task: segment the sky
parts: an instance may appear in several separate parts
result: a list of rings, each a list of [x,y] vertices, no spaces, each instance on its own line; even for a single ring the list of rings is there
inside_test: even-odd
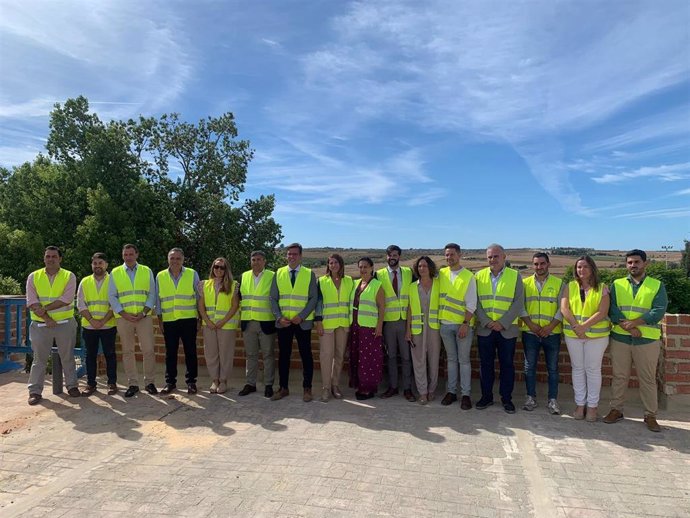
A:
[[[240,137],[249,140],[256,154],[249,166],[245,196],[276,195],[275,219],[282,225],[285,243],[297,241],[308,247],[383,248],[394,242],[403,248],[442,248],[448,241],[479,249],[494,241],[511,248],[586,247],[605,249],[681,247],[690,236],[690,4],[686,0],[614,1],[328,1],[324,0],[222,1],[68,1],[0,0],[0,165],[12,168],[44,151],[52,105],[83,94],[103,120],[178,113],[187,121],[234,112]]]

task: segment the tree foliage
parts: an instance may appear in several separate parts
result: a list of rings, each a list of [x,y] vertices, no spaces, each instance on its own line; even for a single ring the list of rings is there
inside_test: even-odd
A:
[[[275,258],[273,251],[282,238],[281,229],[272,216],[275,203],[273,195],[240,201],[253,153],[247,140],[240,140],[232,113],[202,119],[196,124],[185,122],[176,114],[122,121],[102,121],[95,113],[90,113],[87,98],[80,97],[55,105],[50,115],[50,131],[47,143],[47,156],[40,155],[32,162],[9,170],[0,168],[0,242],[7,243],[9,253],[0,254],[0,273],[20,280],[41,264],[42,248],[51,243],[66,250],[62,265],[80,275],[90,273],[90,256],[97,251],[106,252],[113,266],[120,263],[121,246],[127,242],[136,243],[140,250],[140,261],[157,270],[165,267],[167,250],[176,246],[184,249],[188,265],[198,270],[203,277],[216,256],[227,256],[236,274],[247,268],[250,251],[257,249],[266,251],[271,263]]]
[[[682,252],[681,264],[681,268],[685,273],[686,277],[690,277],[690,240],[684,240],[684,245],[685,243],[684,249]]]

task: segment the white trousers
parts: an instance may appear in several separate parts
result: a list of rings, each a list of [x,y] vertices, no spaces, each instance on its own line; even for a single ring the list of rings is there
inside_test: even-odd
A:
[[[582,339],[565,336],[565,340],[570,357],[572,369],[572,380],[576,406],[598,407],[602,380],[602,360],[609,341],[609,337],[593,338]]]

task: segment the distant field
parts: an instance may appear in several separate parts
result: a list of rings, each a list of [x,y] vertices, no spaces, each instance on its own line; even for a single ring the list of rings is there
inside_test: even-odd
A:
[[[367,256],[373,260],[377,269],[386,266],[386,255],[384,249],[361,249],[305,248],[303,253],[304,263],[308,266],[312,267],[317,275],[323,275],[325,271],[325,264],[328,256],[335,252],[343,256],[346,266],[346,273],[358,277],[357,262],[360,257]],[[605,269],[623,267],[625,263],[624,258],[625,251],[609,250],[597,250],[592,255],[599,268]],[[508,249],[506,252],[508,261],[525,275],[530,275],[532,255],[539,250],[525,249]],[[403,265],[410,266],[419,256],[428,255],[439,267],[446,265],[442,249],[409,249],[403,251],[401,261]],[[474,272],[486,266],[485,250],[478,250],[464,250],[461,264]],[[551,265],[551,272],[557,275],[563,275],[567,266],[573,266],[577,256],[565,255],[550,255]],[[648,252],[652,260],[662,261],[666,260],[666,252]],[[681,262],[681,252],[668,252],[668,262]]]

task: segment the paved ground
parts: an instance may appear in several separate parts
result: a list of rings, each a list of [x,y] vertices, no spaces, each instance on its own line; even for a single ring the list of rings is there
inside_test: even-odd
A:
[[[129,516],[133,515],[198,516],[377,516],[582,517],[690,516],[690,404],[674,399],[674,410],[661,414],[662,434],[649,433],[641,422],[642,413],[636,396],[625,421],[612,425],[574,421],[570,416],[549,416],[542,404],[536,411],[506,415],[500,406],[462,412],[458,404],[443,408],[438,400],[425,407],[405,401],[402,397],[357,403],[349,389],[343,401],[302,403],[299,372],[293,372],[292,396],[278,402],[267,401],[257,393],[241,398],[235,396],[243,381],[235,379],[227,395],[177,393],[175,397],[164,398],[141,395],[130,400],[105,395],[102,386],[97,396],[76,399],[52,395],[48,386],[41,407],[26,406],[26,374],[0,374],[0,514],[5,518],[16,516]],[[571,387],[561,386],[563,410],[573,411]],[[524,392],[519,386],[515,402],[522,402]]]

